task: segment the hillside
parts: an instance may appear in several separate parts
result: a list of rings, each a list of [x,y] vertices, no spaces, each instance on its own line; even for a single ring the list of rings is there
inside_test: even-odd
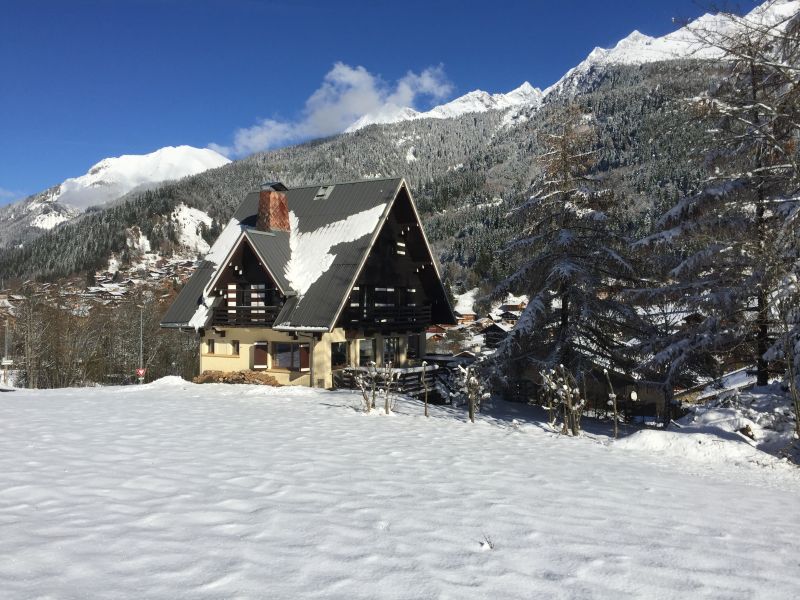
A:
[[[674,62],[612,67],[583,80],[580,94],[553,94],[541,108],[531,107],[519,112],[488,111],[447,119],[423,119],[366,127],[355,132],[257,155],[142,193],[129,194],[122,203],[102,211],[92,211],[18,248],[4,251],[0,257],[0,271],[11,277],[57,277],[103,266],[112,253],[124,254],[127,228],[138,226],[148,237],[152,248],[173,248],[178,241],[169,215],[180,203],[204,211],[213,218],[212,233],[225,223],[245,194],[267,180],[279,180],[290,186],[310,183],[351,180],[376,176],[403,175],[409,180],[432,239],[450,278],[501,276],[502,263],[490,266],[491,256],[515,231],[515,225],[503,216],[518,203],[537,174],[538,135],[549,128],[560,105],[575,100],[594,113],[601,136],[601,173],[630,214],[631,222],[646,227],[646,217],[661,209],[699,176],[699,167],[686,162],[694,150],[691,129],[687,129],[682,100],[704,89],[712,72],[701,63]],[[678,127],[684,128],[680,136],[670,135]]]
[[[572,439],[548,432],[542,417],[502,403],[471,426],[459,408],[434,407],[428,420],[417,403],[399,402],[392,416],[359,413],[357,395],[306,389],[192,384],[171,377],[143,386],[0,393],[0,519],[2,523],[0,585],[7,600],[69,594],[76,597],[199,598],[335,598],[514,598],[579,596],[597,598],[792,598],[800,581],[795,549],[800,526],[786,511],[795,504],[800,485],[795,468],[768,457],[756,459],[743,442],[697,438],[716,446],[713,455],[694,462],[690,434],[683,443],[654,455],[636,434],[614,443],[601,433]]]
[[[32,239],[61,224],[75,219],[88,209],[101,209],[108,206],[126,194],[154,187],[166,181],[176,180],[227,164],[231,161],[213,150],[195,148],[188,146],[166,147],[144,155],[126,155],[104,159],[95,164],[82,176],[71,178],[42,192],[31,196],[19,202],[0,208],[0,246],[23,242]]]

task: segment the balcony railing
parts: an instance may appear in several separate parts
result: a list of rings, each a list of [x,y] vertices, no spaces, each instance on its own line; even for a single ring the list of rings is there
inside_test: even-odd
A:
[[[272,326],[281,308],[280,306],[221,306],[214,309],[212,321],[212,325],[218,326],[239,327],[267,327]]]
[[[345,326],[348,324],[381,329],[400,327],[417,327],[428,326],[431,322],[431,306],[424,306],[367,307],[350,307],[345,310],[342,321]]]

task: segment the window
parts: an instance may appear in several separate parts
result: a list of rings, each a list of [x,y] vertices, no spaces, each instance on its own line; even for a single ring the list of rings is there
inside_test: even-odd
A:
[[[232,355],[238,356],[240,352],[240,345],[238,340],[231,340],[230,345],[230,350]]]
[[[403,242],[396,242],[396,253],[399,255],[405,255],[406,253],[406,244]]]
[[[360,286],[354,286],[350,295],[350,307],[355,308],[360,306]]]
[[[209,354],[214,354],[215,352],[215,340],[213,339],[208,339],[206,342],[206,353]]]
[[[331,343],[331,365],[333,369],[342,368],[346,367],[348,364],[348,359],[347,355],[348,343],[346,342]]]
[[[384,340],[383,365],[387,367],[390,362],[396,367],[398,363],[399,351],[399,337],[386,337]]]
[[[375,307],[395,307],[395,288],[375,288]]]
[[[407,359],[419,359],[419,346],[420,336],[417,334],[408,336],[408,340]]]
[[[274,342],[272,345],[272,369],[295,370],[305,371],[309,369],[309,344]]]
[[[328,186],[324,186],[320,187],[315,195],[314,200],[320,200],[327,199],[330,195],[334,187],[332,184]]]
[[[359,366],[364,367],[369,366],[370,363],[375,362],[375,341],[371,339],[361,339],[359,346]]]

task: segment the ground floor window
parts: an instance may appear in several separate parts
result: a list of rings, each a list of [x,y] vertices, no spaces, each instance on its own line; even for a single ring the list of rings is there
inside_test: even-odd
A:
[[[371,339],[361,339],[359,342],[359,366],[366,367],[375,361],[376,354],[375,349],[375,340]]]
[[[419,346],[420,338],[419,334],[408,335],[408,341],[407,358],[411,360],[415,360],[419,358]]]
[[[298,370],[308,370],[310,362],[309,344],[274,342],[272,345],[272,369]]]
[[[331,343],[331,367],[334,369],[343,368],[348,366],[348,355],[347,357],[348,346],[347,342]]]
[[[208,339],[206,342],[206,353],[209,354],[214,354],[215,352],[215,340],[213,339]]]
[[[235,356],[238,356],[240,351],[240,344],[238,340],[231,340],[230,345],[231,354]]]
[[[399,352],[399,337],[386,337],[384,340],[383,361],[383,365],[388,366],[390,362],[394,366],[398,366]]]

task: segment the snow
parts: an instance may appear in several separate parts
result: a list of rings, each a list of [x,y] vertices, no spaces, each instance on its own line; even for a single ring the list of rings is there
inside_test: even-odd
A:
[[[476,297],[479,292],[479,288],[476,287],[461,294],[454,296],[456,303],[455,301],[454,311],[460,315],[475,314],[474,307]]]
[[[593,69],[610,65],[637,65],[653,62],[686,59],[711,59],[723,57],[724,53],[721,49],[701,43],[698,36],[726,39],[744,23],[757,23],[771,26],[781,22],[789,16],[800,11],[800,0],[780,0],[770,5],[762,4],[740,19],[733,20],[724,16],[708,14],[702,16],[683,27],[662,37],[652,37],[635,30],[616,44],[613,48],[607,49],[597,47],[578,65],[569,71],[557,82],[543,91],[544,98],[554,92],[563,90],[578,75],[586,74]]]
[[[338,244],[352,242],[373,233],[386,208],[386,204],[380,204],[372,208],[352,215],[345,219],[328,224],[316,230],[305,232],[301,230],[299,220],[293,211],[289,211],[290,225],[290,259],[285,268],[285,274],[294,291],[303,296],[313,283],[328,270],[337,255],[331,251]]]
[[[505,110],[522,106],[537,106],[541,103],[543,96],[542,91],[532,86],[528,82],[524,82],[521,86],[505,94],[501,93],[490,94],[481,90],[476,90],[468,93],[447,103],[437,106],[425,112],[419,112],[411,108],[392,106],[383,109],[378,113],[370,113],[361,117],[344,131],[353,132],[372,124],[387,124],[410,120],[427,119],[425,118],[444,119],[459,117],[466,114],[486,112],[490,110]]]
[[[70,217],[64,214],[56,212],[47,212],[35,216],[31,222],[31,226],[47,230],[53,229],[57,225],[66,221],[70,220]]]
[[[373,112],[363,116],[357,120],[345,130],[346,133],[353,132],[372,124],[388,124],[420,118],[421,113],[411,108],[389,104],[381,108],[379,112]]]
[[[231,218],[211,247],[204,259],[209,262],[217,266],[226,258],[241,234],[244,228],[237,219]]]
[[[237,219],[231,218],[225,227],[217,238],[204,258],[204,260],[209,262],[217,266],[225,259],[239,238],[244,228]],[[208,287],[204,290],[203,297],[203,301],[198,306],[188,325],[196,330],[204,327],[208,318],[208,313],[213,303],[213,299],[209,295],[210,291]]]
[[[682,453],[694,448],[657,432],[643,432],[612,444],[589,435],[574,439],[553,434],[521,407],[500,402],[492,415],[479,414],[472,426],[460,409],[432,406],[427,420],[419,403],[399,400],[392,417],[356,412],[360,395],[307,389],[192,384],[169,378],[143,386],[0,393],[0,587],[6,600],[34,598],[564,598],[793,598],[800,584],[800,567],[796,554],[800,523],[791,512],[800,489],[797,469],[784,463],[758,464],[735,457],[710,463],[684,460]]]
[[[741,389],[755,384],[757,380],[753,367],[746,367],[725,374],[720,380],[709,385],[701,392],[698,398],[700,400],[712,397],[728,391]]]
[[[664,454],[675,457],[680,456],[685,460],[710,466],[717,462],[724,465],[749,464],[773,467],[781,464],[780,460],[747,444],[744,439],[735,441],[723,439],[711,433],[675,431],[641,430],[626,438],[616,441],[614,445],[625,450],[641,452],[647,455]]]
[[[138,226],[134,226],[134,227],[126,229],[126,243],[129,248],[141,254],[146,254],[151,253],[152,250],[150,242],[146,235],[142,233]]]
[[[755,387],[744,393],[732,386],[725,392],[703,404],[690,406],[690,412],[675,423],[685,433],[691,432],[710,433],[719,437],[744,441],[762,454],[766,452],[777,456],[790,455],[800,460],[800,446],[796,445],[792,448],[794,437],[794,414],[789,396],[780,390],[780,384],[775,383],[765,387]]]
[[[176,207],[170,218],[177,224],[177,234],[179,243],[185,248],[196,253],[203,254],[207,253],[210,249],[209,244],[203,239],[201,232],[203,226],[210,227],[213,220],[207,213],[198,209],[186,206],[182,203]]]
[[[406,162],[411,163],[411,162],[415,162],[417,159],[415,146],[410,146],[407,151],[405,158]]]
[[[92,166],[84,176],[66,179],[52,199],[78,209],[85,209],[91,206],[106,204],[137,188],[192,175],[227,164],[230,160],[210,149],[201,149],[183,145],[176,147],[165,147],[145,155],[125,155],[104,159]]]
[[[116,254],[112,254],[109,259],[107,268],[106,270],[110,273],[115,274],[120,270],[121,264],[119,259]]]

